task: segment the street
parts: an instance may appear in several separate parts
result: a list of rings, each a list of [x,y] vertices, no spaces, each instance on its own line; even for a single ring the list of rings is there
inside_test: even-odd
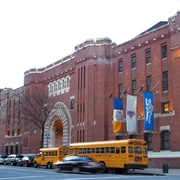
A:
[[[68,173],[58,173],[53,169],[39,168],[29,167],[9,166],[0,165],[0,180],[15,180],[20,179],[43,180],[60,180],[58,179],[65,180],[101,180],[103,179],[108,180],[117,179],[126,180],[132,178],[130,179],[136,180],[145,179],[145,178],[149,180],[153,179],[154,180],[175,180],[179,179],[179,176],[157,176],[141,174],[100,174],[82,173],[78,174]]]

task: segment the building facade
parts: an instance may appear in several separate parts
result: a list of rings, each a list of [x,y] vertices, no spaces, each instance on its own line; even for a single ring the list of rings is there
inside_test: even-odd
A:
[[[168,163],[171,168],[180,168],[180,162],[176,161],[180,158],[180,134],[179,130],[180,126],[180,101],[179,90],[180,84],[179,80],[180,76],[180,10],[175,15],[171,17],[166,21],[160,22],[134,38],[122,44],[117,44],[113,42],[109,38],[89,39],[75,47],[75,52],[43,68],[27,70],[24,74],[24,86],[14,90],[6,88],[0,90],[0,153],[6,154],[17,153],[37,153],[40,147],[39,145],[41,129],[36,126],[24,122],[21,118],[22,114],[17,114],[15,108],[21,101],[22,96],[25,92],[30,94],[38,90],[55,101],[53,108],[53,114],[49,114],[45,129],[43,147],[53,147],[63,145],[67,145],[73,142],[82,142],[102,140],[108,140],[124,138],[138,138],[147,140],[149,151],[149,167],[162,167],[162,164]],[[127,94],[133,95],[137,96],[137,117],[138,131],[136,135],[131,136],[127,133],[125,117],[124,118],[124,130],[123,134],[113,134],[113,97],[122,98],[124,103],[124,111],[126,111],[126,100]],[[154,132],[144,132],[144,120],[143,91],[149,91],[153,92],[154,98]]]

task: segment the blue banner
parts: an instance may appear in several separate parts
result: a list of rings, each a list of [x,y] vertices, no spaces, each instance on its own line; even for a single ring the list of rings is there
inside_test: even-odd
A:
[[[154,129],[154,102],[153,93],[151,92],[144,92],[144,131],[153,131]]]

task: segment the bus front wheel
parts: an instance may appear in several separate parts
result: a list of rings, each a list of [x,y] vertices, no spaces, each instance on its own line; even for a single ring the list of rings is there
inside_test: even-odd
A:
[[[34,162],[34,167],[37,168],[38,166],[37,162]]]

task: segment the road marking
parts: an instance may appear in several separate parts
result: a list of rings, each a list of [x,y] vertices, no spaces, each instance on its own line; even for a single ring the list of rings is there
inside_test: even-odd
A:
[[[0,178],[0,180],[4,180],[17,179],[22,179],[27,178],[25,179],[30,178],[41,178],[46,176],[23,176],[21,177],[10,177],[4,178]]]

